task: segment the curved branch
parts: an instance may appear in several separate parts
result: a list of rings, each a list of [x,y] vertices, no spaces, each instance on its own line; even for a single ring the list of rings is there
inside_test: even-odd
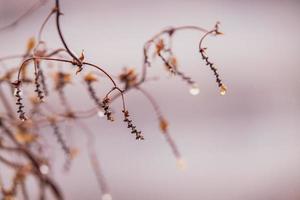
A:
[[[74,54],[69,48],[63,36],[60,25],[60,15],[62,14],[60,10],[60,7],[59,0],[55,0],[55,6],[54,10],[56,13],[56,25],[58,33],[62,43],[64,46],[69,55],[76,61],[76,65],[81,66],[82,64],[82,63]]]

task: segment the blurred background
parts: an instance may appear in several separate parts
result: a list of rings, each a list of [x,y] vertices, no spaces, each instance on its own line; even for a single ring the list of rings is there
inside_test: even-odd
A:
[[[114,200],[159,200],[163,199],[186,200],[299,200],[300,196],[300,78],[299,33],[300,1],[240,1],[162,0],[158,1],[110,0],[62,0],[61,5],[63,13],[62,24],[64,35],[70,47],[78,54],[84,49],[87,60],[100,65],[113,74],[118,74],[124,66],[135,67],[140,71],[142,62],[142,46],[153,35],[168,26],[194,25],[209,29],[213,27],[216,21],[220,21],[224,36],[207,38],[205,45],[209,56],[217,65],[225,83],[228,87],[228,95],[220,96],[212,72],[204,64],[198,52],[198,41],[201,34],[192,31],[180,32],[174,37],[174,48],[182,70],[191,75],[197,82],[201,90],[199,96],[190,96],[188,86],[178,78],[168,76],[161,62],[157,60],[149,71],[150,76],[159,76],[161,80],[147,83],[144,86],[157,100],[170,124],[170,131],[187,165],[187,169],[183,171],[178,170],[175,159],[163,136],[160,132],[157,120],[151,106],[146,99],[137,92],[131,92],[126,96],[128,107],[139,128],[143,130],[146,140],[142,142],[135,141],[119,118],[113,125],[102,119],[94,118],[86,122],[96,135],[96,146],[103,171]],[[53,145],[54,175],[62,187],[67,199],[100,199],[101,194],[85,153],[85,145],[82,134],[71,124],[66,124],[61,127],[66,129],[71,142],[82,150],[67,174],[63,170],[64,157],[58,145]],[[23,53],[28,38],[36,35],[41,24],[53,5],[53,1],[48,1],[45,5],[33,13],[14,28],[0,33],[0,56]],[[32,0],[0,0],[0,26],[4,26],[14,20],[36,2]],[[86,93],[73,85],[69,91],[68,96],[74,105],[83,108],[93,104],[89,99],[85,99]],[[54,24],[53,18],[46,28],[44,38],[52,48],[61,47]],[[120,102],[115,102],[114,107],[118,108]]]

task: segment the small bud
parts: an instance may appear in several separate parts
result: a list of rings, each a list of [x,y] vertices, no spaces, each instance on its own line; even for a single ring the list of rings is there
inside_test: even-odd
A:
[[[90,73],[88,74],[84,77],[84,80],[87,82],[93,82],[97,81],[97,78],[94,74]]]
[[[163,40],[161,39],[160,38],[156,44],[156,52],[159,53],[165,48],[165,45]]]
[[[219,27],[220,23],[218,20],[215,25],[215,34],[218,35],[223,35],[224,33],[219,31]]]
[[[197,84],[193,84],[190,89],[189,91],[191,95],[195,96],[199,94],[200,90]]]
[[[76,75],[82,71],[83,69],[84,68],[80,65],[77,65],[77,69],[75,73]]]
[[[168,129],[168,122],[163,118],[161,118],[160,121],[160,128],[163,133],[167,133]]]
[[[220,93],[223,97],[225,95],[227,91],[227,88],[223,83],[220,87]]]
[[[32,50],[35,46],[35,42],[36,44],[35,39],[36,38],[32,37],[28,40],[27,45],[27,50],[28,52]]]
[[[85,58],[83,49],[79,57],[79,59],[82,63],[84,59]]]

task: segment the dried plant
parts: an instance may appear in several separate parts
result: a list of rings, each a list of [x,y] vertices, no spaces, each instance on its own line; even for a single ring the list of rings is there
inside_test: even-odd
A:
[[[120,110],[127,127],[137,140],[145,140],[144,136],[133,122],[126,105],[125,94],[135,89],[148,100],[158,121],[158,126],[167,143],[170,147],[177,161],[178,167],[185,168],[184,161],[170,133],[169,123],[155,98],[142,86],[149,80],[147,72],[149,67],[154,64],[154,57],[158,57],[162,62],[166,71],[180,78],[190,86],[190,93],[195,96],[200,92],[196,82],[184,72],[179,64],[172,47],[174,36],[178,31],[190,30],[199,32],[204,35],[199,39],[199,51],[202,58],[214,73],[221,95],[225,94],[227,90],[221,79],[216,67],[206,54],[207,48],[202,46],[204,41],[209,35],[221,35],[218,21],[212,30],[207,30],[200,27],[190,26],[171,27],[163,30],[149,39],[143,46],[143,55],[142,74],[138,74],[136,68],[125,68],[116,76],[111,75],[102,67],[87,61],[83,52],[78,57],[69,47],[63,35],[60,20],[62,14],[59,0],[55,0],[55,4],[46,17],[39,30],[37,39],[31,37],[27,43],[25,53],[0,57],[0,64],[4,65],[5,61],[15,59],[21,60],[21,65],[16,68],[2,68],[0,76],[0,100],[4,109],[0,115],[0,165],[12,170],[14,174],[8,187],[3,184],[0,171],[0,193],[5,200],[16,199],[21,194],[24,199],[31,199],[27,192],[26,183],[27,177],[31,176],[35,177],[39,184],[39,199],[43,200],[47,198],[47,189],[51,192],[56,199],[62,200],[64,197],[59,185],[54,182],[50,173],[52,163],[47,154],[43,153],[45,139],[41,135],[45,128],[51,128],[67,159],[66,165],[70,168],[70,163],[77,151],[70,146],[59,124],[67,121],[82,130],[87,138],[87,145],[90,161],[103,195],[103,200],[110,200],[111,196],[93,145],[93,134],[81,119],[91,118],[97,115],[113,122],[112,102],[118,99],[122,100],[122,109],[115,108],[116,111]],[[72,104],[66,93],[71,84],[78,84],[75,79],[82,80],[91,100],[95,105],[92,109],[78,110]],[[55,25],[63,48],[57,48],[52,51],[47,48],[48,43],[42,39],[44,28],[51,17],[55,17]],[[39,7],[45,4],[45,0],[40,0],[14,22],[4,27],[0,28],[0,32],[5,31],[14,26]],[[104,79],[103,75],[112,84],[112,88],[101,99],[96,91],[100,79]],[[58,94],[59,102],[55,107],[45,100],[54,93]],[[6,152],[22,158],[17,161],[7,156]],[[47,77],[46,72],[52,72],[52,80]],[[15,98],[16,109],[11,100],[11,95]],[[13,92],[5,92],[4,87],[9,87]],[[29,68],[33,65],[34,73],[30,74]],[[34,87],[33,91],[27,92],[30,85]],[[64,65],[59,67],[49,65]],[[84,71],[89,71],[83,76]],[[117,82],[114,77],[119,78]],[[53,85],[53,90],[49,87]],[[30,106],[27,101],[31,102]]]
[[[112,113],[109,108],[109,105],[110,99],[107,97],[106,96],[102,102],[102,107],[104,111],[104,114],[107,118],[107,120],[112,121],[114,121],[114,118],[112,117]]]
[[[16,96],[16,104],[18,107],[17,113],[19,113],[19,119],[23,121],[25,121],[27,119],[25,115],[24,106],[22,102],[23,98],[22,99],[21,94],[22,96],[20,86],[21,82],[19,81],[15,81],[17,82],[11,83],[13,84],[15,88],[14,93],[15,98]]]
[[[206,53],[207,48],[202,46],[202,44],[204,40],[209,34],[222,35],[223,33],[219,31],[219,22],[217,22],[213,30],[207,32],[201,39],[199,45],[199,50],[201,54],[203,60],[205,61],[206,65],[208,65],[213,72],[216,78],[216,81],[220,89],[220,93],[221,95],[225,95],[227,90],[226,86],[223,84],[219,74],[217,71],[217,69],[214,64],[214,63],[209,60],[209,58]]]
[[[43,91],[41,89],[41,83],[40,85],[41,78],[41,74],[39,64],[40,63],[36,60],[34,60],[35,69],[35,73],[34,76],[35,76],[34,80],[35,88],[35,92],[36,92],[38,97],[41,102],[43,102],[44,96]]]
[[[131,119],[129,119],[129,114],[128,110],[122,110],[122,111],[124,115],[124,122],[128,123],[127,124],[127,128],[131,129],[131,133],[136,135],[136,140],[144,140],[144,138],[141,132],[142,131],[139,131],[137,130],[135,125],[133,124]]]

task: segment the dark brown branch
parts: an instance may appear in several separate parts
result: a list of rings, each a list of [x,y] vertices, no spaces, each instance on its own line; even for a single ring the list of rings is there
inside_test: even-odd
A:
[[[54,11],[56,11],[56,25],[59,36],[63,45],[70,56],[74,59],[75,63],[72,63],[81,67],[82,66],[82,62],[75,56],[73,52],[69,49],[68,45],[67,45],[62,33],[60,25],[60,17],[62,14],[60,10],[60,4],[59,0],[55,0],[55,7]]]

